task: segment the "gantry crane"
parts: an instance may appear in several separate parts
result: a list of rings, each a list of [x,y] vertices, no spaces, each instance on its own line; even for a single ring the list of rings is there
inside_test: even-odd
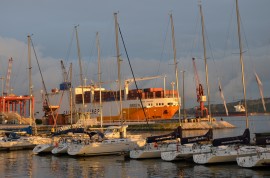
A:
[[[196,83],[196,87],[197,101],[199,103],[199,107],[196,107],[196,117],[198,118],[202,118],[208,115],[208,109],[204,106],[204,102],[206,102],[206,96],[204,94],[203,87],[199,79],[199,77],[196,66],[195,62],[195,58],[192,58],[193,65],[195,78]]]

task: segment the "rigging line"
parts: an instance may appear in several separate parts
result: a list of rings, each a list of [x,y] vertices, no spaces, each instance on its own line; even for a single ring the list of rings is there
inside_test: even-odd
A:
[[[34,46],[31,36],[30,38],[31,44],[32,46],[36,61],[37,61],[37,63],[39,70],[42,80],[43,87],[45,91],[45,95],[47,100],[47,103],[49,107],[53,117],[54,122],[56,120],[52,110],[52,108],[50,108],[50,104],[47,90],[45,84],[43,76],[41,70],[37,56]],[[56,124],[56,123],[57,122],[53,123]]]
[[[158,68],[156,75],[158,75],[160,71],[161,63],[161,61],[164,55],[165,48],[165,44],[167,40],[168,33],[170,21],[170,20],[169,18],[167,25],[165,36],[165,37],[162,44],[163,44],[162,47],[162,49],[159,61]]]
[[[193,50],[195,49],[197,42],[198,38],[197,40],[198,36],[197,34],[199,33],[198,30],[198,26],[200,18],[200,16],[198,13],[195,27],[195,35],[192,45],[190,55],[191,57],[193,54]]]
[[[90,50],[89,48],[90,53],[89,56],[89,60],[85,66],[85,71],[84,69],[85,73],[85,76],[87,76],[87,72],[90,70],[91,71],[93,70],[89,69],[91,67],[89,67],[91,64],[91,57],[93,57],[93,54],[96,52],[93,52],[95,48],[95,41],[94,39],[91,46],[90,44]],[[90,80],[91,82],[91,79]]]
[[[70,56],[72,44],[73,44],[73,40],[75,35],[73,34],[75,34],[75,30],[73,29],[71,37],[71,40],[69,44],[66,56],[65,60],[66,58],[66,61],[68,61]]]
[[[119,24],[118,23],[118,27],[120,34],[122,40],[126,55],[128,60],[129,66],[130,67],[133,78],[137,91],[138,93],[138,88],[137,83],[135,79],[135,77],[131,64],[128,53],[127,52],[127,51],[124,40],[122,34]],[[139,94],[139,99],[143,110],[144,116],[145,116],[148,127],[149,127],[148,118],[146,115],[146,113],[144,109],[143,103],[142,102],[141,97]]]

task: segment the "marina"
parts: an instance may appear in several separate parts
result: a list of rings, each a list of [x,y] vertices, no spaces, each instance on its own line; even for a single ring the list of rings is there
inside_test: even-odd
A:
[[[37,11],[30,11],[34,6],[28,2],[23,11],[6,1],[3,7],[13,6],[14,17],[6,8],[1,9],[10,18],[0,20],[2,24],[0,39],[2,69],[0,75],[2,86],[0,97],[0,177],[53,177],[137,177],[142,178],[159,177],[270,177],[270,103],[269,92],[268,48],[270,43],[266,41],[268,28],[266,1],[254,3],[250,0],[238,4],[238,0],[226,1],[217,3],[213,0],[205,2],[198,1],[158,2],[156,7],[146,1],[144,6],[129,2],[129,7],[116,0],[116,4],[105,5],[98,2],[82,2],[73,7],[70,3],[59,4],[56,1],[53,9],[48,1],[35,7]],[[20,18],[36,24],[30,25]],[[250,14],[251,6],[255,13]],[[88,37],[93,31],[94,37]],[[67,37],[68,29],[72,32]],[[39,12],[36,16],[30,13]],[[229,23],[229,29],[224,23]],[[35,32],[36,36],[28,30]]]
[[[66,155],[56,156],[52,154],[38,155],[33,154],[32,150],[20,150],[18,151],[12,151],[8,152],[4,151],[0,151],[0,169],[1,173],[7,177],[48,177],[57,177],[61,176],[68,177],[221,177],[225,175],[228,177],[266,177],[270,176],[270,173],[268,169],[247,169],[239,167],[236,162],[225,164],[214,164],[206,166],[196,164],[191,161],[183,161],[169,162],[159,159],[148,159],[140,160],[126,159],[121,155],[99,156],[81,157],[77,157]],[[214,136],[219,137],[223,135],[231,136],[244,130],[245,117],[226,118],[237,127],[233,129],[228,129],[214,130]],[[269,132],[269,118],[265,116],[252,116],[250,119],[252,140],[256,131],[265,132]],[[192,131],[185,131],[183,135],[195,135],[199,133]],[[164,133],[159,131],[158,133],[141,132],[145,135],[159,134]],[[15,169],[19,171],[14,171]]]

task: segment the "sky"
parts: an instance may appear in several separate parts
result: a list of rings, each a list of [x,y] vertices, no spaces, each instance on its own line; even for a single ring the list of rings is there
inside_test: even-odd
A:
[[[169,13],[173,16],[177,57],[179,72],[179,90],[183,96],[183,79],[184,82],[185,107],[193,107],[197,105],[194,72],[191,58],[195,57],[199,78],[204,87],[205,94],[207,93],[204,57],[201,30],[201,25],[198,0],[136,0],[104,0],[100,1],[94,0],[48,0],[44,1],[38,0],[1,0],[0,13],[0,64],[1,68],[0,75],[6,79],[8,60],[12,56],[13,62],[10,85],[16,95],[24,95],[29,93],[27,35],[31,35],[37,60],[32,50],[32,76],[34,93],[37,102],[41,102],[42,79],[37,63],[39,63],[46,88],[49,93],[52,88],[58,88],[63,79],[60,60],[63,60],[67,71],[72,62],[72,82],[74,86],[80,85],[80,72],[78,62],[76,39],[73,27],[77,25],[83,74],[87,84],[98,81],[96,35],[98,31],[100,40],[102,81],[115,81],[117,77],[117,69],[115,43],[114,18],[113,14],[117,12],[118,21],[126,47],[132,68],[136,77],[146,77],[159,75],[166,76],[166,89],[172,89],[171,82],[175,80],[171,31]],[[243,98],[237,31],[237,25],[235,9],[235,0],[201,0],[203,10],[206,44],[206,51],[209,79],[210,100],[212,104],[222,103],[218,89],[218,79],[220,79],[225,98],[227,102],[237,101]],[[270,83],[269,79],[270,73],[270,21],[269,0],[239,0],[239,7],[241,18],[241,34],[243,44],[247,98],[252,99],[261,98],[254,75],[255,70],[262,81],[265,97],[270,97]],[[121,71],[123,79],[133,78],[123,45],[119,35],[120,52],[122,60]],[[154,87],[163,88],[163,78],[138,82],[139,88]],[[111,89],[116,88],[114,84],[110,83],[103,86]]]

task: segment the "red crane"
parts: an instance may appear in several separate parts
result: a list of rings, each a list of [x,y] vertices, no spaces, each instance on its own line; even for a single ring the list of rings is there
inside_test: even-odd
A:
[[[199,107],[196,107],[196,117],[198,118],[202,118],[208,115],[208,110],[204,105],[205,100],[206,102],[206,96],[205,96],[203,91],[203,87],[199,79],[199,77],[196,66],[195,62],[195,58],[192,58],[193,65],[195,78],[196,82],[196,86],[197,102],[199,103]]]

